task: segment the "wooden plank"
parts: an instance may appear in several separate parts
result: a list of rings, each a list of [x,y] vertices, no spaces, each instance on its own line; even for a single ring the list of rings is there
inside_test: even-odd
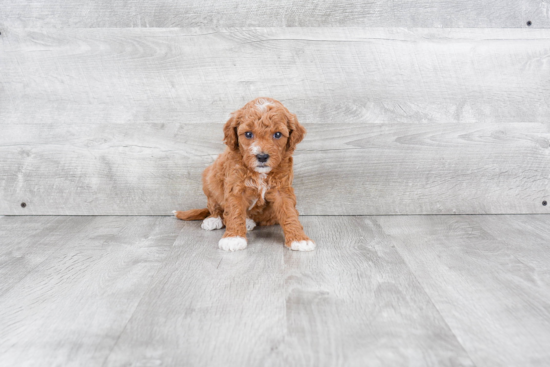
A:
[[[283,344],[277,348],[273,359],[285,361],[279,365],[312,366],[467,366],[473,363],[426,294],[375,220],[352,217],[308,217],[302,219],[306,231],[318,244],[317,251],[307,254],[285,251],[286,324],[288,331]]]
[[[308,135],[295,154],[295,185],[300,213],[309,215],[536,213],[549,213],[550,206],[543,206],[541,201],[550,199],[550,125],[534,123],[500,124],[358,124],[307,124]],[[201,173],[224,148],[222,141],[222,124],[184,124],[177,126],[158,124],[99,124],[66,126],[43,124],[13,125],[5,125],[0,141],[0,214],[86,214],[105,215],[116,214],[169,215],[173,209],[203,208],[207,204],[201,188]],[[27,202],[26,208],[21,208],[20,201]]]
[[[197,223],[186,223],[167,264],[157,276],[149,294],[145,296],[122,334],[105,365],[136,364],[191,365],[356,365],[361,362],[393,362],[412,365],[422,365],[428,362],[439,365],[472,365],[468,357],[395,251],[387,247],[376,228],[361,228],[360,219],[337,218],[306,218],[304,223],[322,246],[312,254],[291,253],[283,249],[280,229],[276,227],[255,229],[249,236],[250,246],[245,252],[221,253],[215,249],[221,233],[199,232]],[[284,279],[281,252],[285,252]],[[284,294],[287,290],[285,307]]]
[[[279,99],[305,123],[413,123],[546,122],[550,111],[550,69],[544,61],[550,50],[550,30],[534,29],[412,29],[390,28],[317,28],[139,29],[4,29],[0,38],[0,62],[2,66],[0,116],[2,123],[53,123],[67,125],[97,123],[220,123],[226,121],[228,114],[252,99],[263,95]]]
[[[61,213],[68,215],[124,215],[149,214],[164,215],[183,205],[205,205],[205,200],[201,187],[201,172],[224,149],[221,141],[222,125],[218,124],[204,130],[202,125],[191,125],[187,127],[138,126],[94,124],[86,126],[77,125],[67,128],[56,125],[8,125],[1,136],[0,173],[0,192],[10,193],[0,199],[2,208],[0,212],[16,210],[18,214],[28,215]],[[199,127],[204,134],[212,132],[219,138],[213,139],[207,135],[198,134],[194,126]],[[18,204],[23,199],[28,204],[24,209]]]
[[[234,0],[217,1],[213,0],[196,1],[175,0],[159,2],[121,1],[96,0],[92,2],[78,1],[69,2],[58,0],[49,1],[38,0],[31,3],[11,2],[7,0],[0,0],[0,7],[3,11],[0,21],[4,26],[19,27],[110,27],[114,28],[131,27],[192,27],[219,26],[223,27],[270,26],[290,27],[303,26],[312,27],[333,26],[398,27],[503,27],[507,28],[525,26],[525,15],[534,15],[543,22],[534,24],[543,27],[548,25],[548,13],[543,2],[528,0],[492,0],[481,2],[473,0],[460,1],[442,0],[426,1],[404,0],[393,2],[374,0],[367,3],[357,0],[328,1],[320,2],[267,1],[245,2]]]
[[[11,217],[7,220],[0,222],[0,238],[2,239],[0,249],[0,295],[5,293],[29,274],[52,254],[68,239],[75,236],[93,218],[81,218],[77,219],[65,217]]]
[[[109,366],[131,365],[210,366],[264,366],[266,359],[283,339],[285,330],[285,313],[283,265],[284,241],[279,227],[263,227],[248,234],[249,245],[247,250],[231,253],[219,250],[217,244],[223,231],[208,232],[200,229],[200,222],[180,222],[183,229],[165,263],[154,279],[150,290],[143,298],[121,335],[104,365]]]
[[[523,22],[529,27],[537,27],[548,28],[550,24],[550,5],[547,0],[541,1],[534,1],[528,0],[523,3]]]
[[[129,217],[99,217],[94,220],[84,217],[70,219],[74,225],[84,221],[90,224],[75,237],[71,230],[66,231],[67,237],[63,239],[61,233],[55,235],[60,241],[57,251],[8,292],[0,298],[0,351],[3,365],[77,365],[98,366],[103,363],[150,283],[153,276],[160,267],[180,229],[179,223],[171,218]]]
[[[15,250],[19,245],[26,243],[27,239],[36,236],[37,239],[42,237],[49,232],[63,221],[62,218],[50,216],[42,217],[39,216],[25,220],[19,217],[5,216],[0,216],[0,256]]]
[[[550,362],[550,353],[547,347],[550,343],[550,279],[549,266],[541,261],[523,261],[533,256],[528,252],[537,253],[542,259],[547,253],[548,227],[544,233],[537,229],[540,235],[546,235],[546,242],[543,247],[532,229],[521,224],[528,222],[531,217],[518,221],[518,216],[502,216],[491,218],[490,222],[483,217],[469,216],[416,216],[412,217],[382,217],[377,220],[433,301],[439,311],[477,366],[547,366]],[[521,242],[495,238],[490,232],[496,231],[498,220],[498,230],[505,234],[514,233],[515,240],[522,236]]]
[[[537,290],[539,281],[549,286],[550,282],[550,264],[548,260],[550,257],[550,248],[548,245],[550,237],[550,215],[536,215],[522,216],[476,216],[475,220],[483,230],[487,232],[500,242],[500,247],[504,248],[507,253],[518,260],[513,262],[517,267],[517,261],[521,262],[521,268],[528,270],[526,282],[520,281],[523,286],[531,287],[531,281],[535,283],[534,291],[538,293]]]

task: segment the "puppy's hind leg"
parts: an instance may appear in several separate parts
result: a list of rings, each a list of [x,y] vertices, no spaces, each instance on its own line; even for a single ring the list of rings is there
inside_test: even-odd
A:
[[[256,226],[256,222],[252,219],[248,217],[246,219],[246,226],[247,232],[253,230]]]
[[[218,203],[212,198],[208,198],[208,204],[207,206],[210,212],[210,216],[203,220],[203,222],[200,227],[205,230],[213,230],[220,229],[224,227],[223,218],[222,220],[223,215],[223,211]]]

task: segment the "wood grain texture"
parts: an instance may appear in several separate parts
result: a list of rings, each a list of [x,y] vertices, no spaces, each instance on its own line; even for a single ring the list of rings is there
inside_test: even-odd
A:
[[[285,252],[285,273],[287,337],[273,356],[287,366],[473,366],[472,362],[420,285],[408,268],[376,221],[353,217],[309,217],[301,219],[305,230],[318,244],[317,250],[311,253]]]
[[[248,234],[249,248],[236,253],[221,252],[216,245],[223,231],[203,232],[198,222],[184,222],[162,217],[35,217],[0,217],[0,235],[16,228],[22,239],[17,243],[22,258],[31,260],[45,255],[45,247],[52,246],[51,254],[35,267],[28,267],[28,274],[0,296],[0,364],[8,366],[54,365],[97,366],[142,365],[181,366],[185,365],[346,366],[546,366],[550,361],[547,345],[550,341],[550,266],[546,260],[549,255],[550,215],[494,216],[302,217],[306,232],[319,243],[315,253],[290,252],[283,247],[282,231],[279,226],[257,228]],[[16,270],[27,262],[12,263],[0,262],[0,271]],[[16,242],[0,242],[0,254],[6,255]],[[36,246],[31,245],[40,237],[44,239]]]
[[[11,216],[0,216],[0,239],[1,237],[0,257],[14,250],[19,246],[27,242],[32,242],[32,240],[28,241],[26,240],[34,235],[41,239],[44,235],[44,233],[50,232],[52,228],[57,226],[64,220],[58,217],[38,217],[28,220],[26,225],[22,229],[21,224],[23,219]]]
[[[0,233],[2,244],[0,248],[0,290],[0,295],[5,293],[29,274],[57,250],[62,245],[73,237],[86,226],[90,219],[70,219],[66,217],[24,217],[20,218],[10,217],[1,225],[1,232],[9,232],[5,234]]]
[[[218,242],[224,231],[207,232],[201,229],[199,222],[178,222],[183,229],[163,267],[154,278],[151,289],[143,298],[118,340],[104,366],[136,365],[201,366],[264,366],[266,359],[283,340],[285,333],[285,315],[283,247],[284,240],[279,227],[266,227],[248,234],[249,245],[246,250],[233,253],[218,250]]]
[[[227,28],[221,29],[187,28],[183,29],[6,29],[0,38],[0,62],[2,66],[0,116],[1,123],[55,123],[61,125],[99,123],[220,123],[226,121],[228,114],[257,96],[269,96],[280,100],[305,123],[465,123],[546,122],[550,112],[550,64],[546,61],[550,50],[550,30],[524,29],[430,29],[362,28]]]
[[[550,343],[550,266],[541,259],[548,259],[548,242],[550,231],[548,216],[543,216],[546,226],[530,225],[539,217],[503,216],[494,217],[472,216],[416,216],[412,217],[381,217],[376,219],[435,304],[437,308],[477,366],[546,366],[550,361],[550,353],[547,347]]]
[[[526,16],[535,16],[539,27],[549,26],[548,1],[520,0],[491,0],[482,2],[469,0],[459,2],[450,0],[403,0],[390,2],[381,0],[362,1],[353,0],[314,2],[280,1],[269,1],[207,0],[203,1],[177,0],[142,2],[136,0],[124,1],[120,0],[112,1],[105,0],[64,2],[60,0],[49,1],[17,2],[1,0],[0,6],[3,10],[0,20],[0,25],[14,27],[110,27],[114,28],[131,27],[144,27],[269,26],[291,27],[300,26],[314,27],[329,26],[400,27],[525,27]]]
[[[534,123],[500,124],[359,124],[307,124],[308,134],[295,153],[295,185],[300,213],[311,215],[533,213],[548,213],[550,207],[540,205],[550,197],[550,125]],[[8,124],[0,137],[0,214],[93,214],[97,215],[122,214],[169,215],[173,209],[203,208],[206,203],[201,186],[201,173],[224,148],[222,141],[222,124],[184,124],[177,126],[162,124],[98,124],[65,126],[52,124]],[[27,202],[26,208],[21,208],[20,201]]]
[[[523,18],[525,25],[529,20],[531,23],[530,27],[539,27],[548,28],[550,24],[550,0],[528,0],[523,5]]]
[[[8,366],[51,365],[100,366],[109,353],[148,286],[152,277],[161,266],[179,230],[178,223],[171,218],[129,217],[71,217],[63,224],[73,224],[73,227],[61,226],[52,230],[52,234],[45,236],[44,242],[54,241],[50,256],[0,298],[0,346],[1,364]],[[44,251],[48,244],[44,243],[40,246],[29,244],[26,258],[32,259]],[[18,271],[19,263],[2,264],[10,271]],[[26,228],[26,217],[20,217],[21,228]],[[83,230],[76,231],[83,223],[87,224]]]
[[[232,366],[255,365],[278,366],[298,365],[307,366],[350,366],[363,364],[367,361],[373,366],[395,361],[401,365],[472,365],[468,357],[395,251],[385,246],[373,229],[362,229],[357,219],[351,223],[345,218],[318,219],[306,218],[304,224],[309,233],[315,233],[322,247],[314,253],[290,253],[284,247],[280,227],[257,228],[248,235],[249,247],[244,252],[222,253],[215,247],[222,232],[207,233],[200,230],[198,223],[185,223],[166,265],[156,276],[150,293],[144,296],[105,364],[106,366],[159,364],[164,365],[217,365]]]
[[[538,215],[536,216],[518,216],[517,218],[509,216],[502,218],[499,216],[476,216],[475,220],[482,228],[500,242],[500,246],[522,263],[522,269],[528,269],[528,273],[525,276],[534,283],[533,289],[536,291],[538,284],[550,285],[550,264],[548,260],[550,256],[550,215]]]

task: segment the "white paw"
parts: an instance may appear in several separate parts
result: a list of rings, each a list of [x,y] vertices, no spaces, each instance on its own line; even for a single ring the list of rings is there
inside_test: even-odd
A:
[[[220,229],[223,227],[223,223],[220,217],[211,217],[204,219],[201,225],[201,228],[205,230],[213,230]]]
[[[177,215],[177,211],[175,210],[173,210],[172,213],[175,217]]]
[[[249,218],[246,218],[246,227],[247,231],[249,231],[253,230],[256,226],[256,225],[255,221]]]
[[[237,236],[235,237],[227,237],[220,239],[219,244],[219,248],[226,251],[236,251],[244,249],[247,247],[247,241],[246,239],[242,237]]]
[[[295,241],[291,243],[291,247],[289,249],[296,251],[313,251],[316,247],[316,243],[310,240],[304,240],[302,241]]]

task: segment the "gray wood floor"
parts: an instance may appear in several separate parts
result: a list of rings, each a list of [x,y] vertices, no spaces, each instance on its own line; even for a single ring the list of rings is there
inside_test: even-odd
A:
[[[550,215],[470,216],[302,217],[306,232],[318,242],[318,249],[310,254],[284,250],[282,232],[278,226],[258,228],[249,234],[249,248],[242,252],[228,253],[218,250],[217,243],[223,231],[207,232],[200,229],[200,222],[181,222],[169,217],[0,217],[0,366],[64,365],[97,366],[171,366],[202,365],[247,366],[405,366],[548,366],[550,360]]]

